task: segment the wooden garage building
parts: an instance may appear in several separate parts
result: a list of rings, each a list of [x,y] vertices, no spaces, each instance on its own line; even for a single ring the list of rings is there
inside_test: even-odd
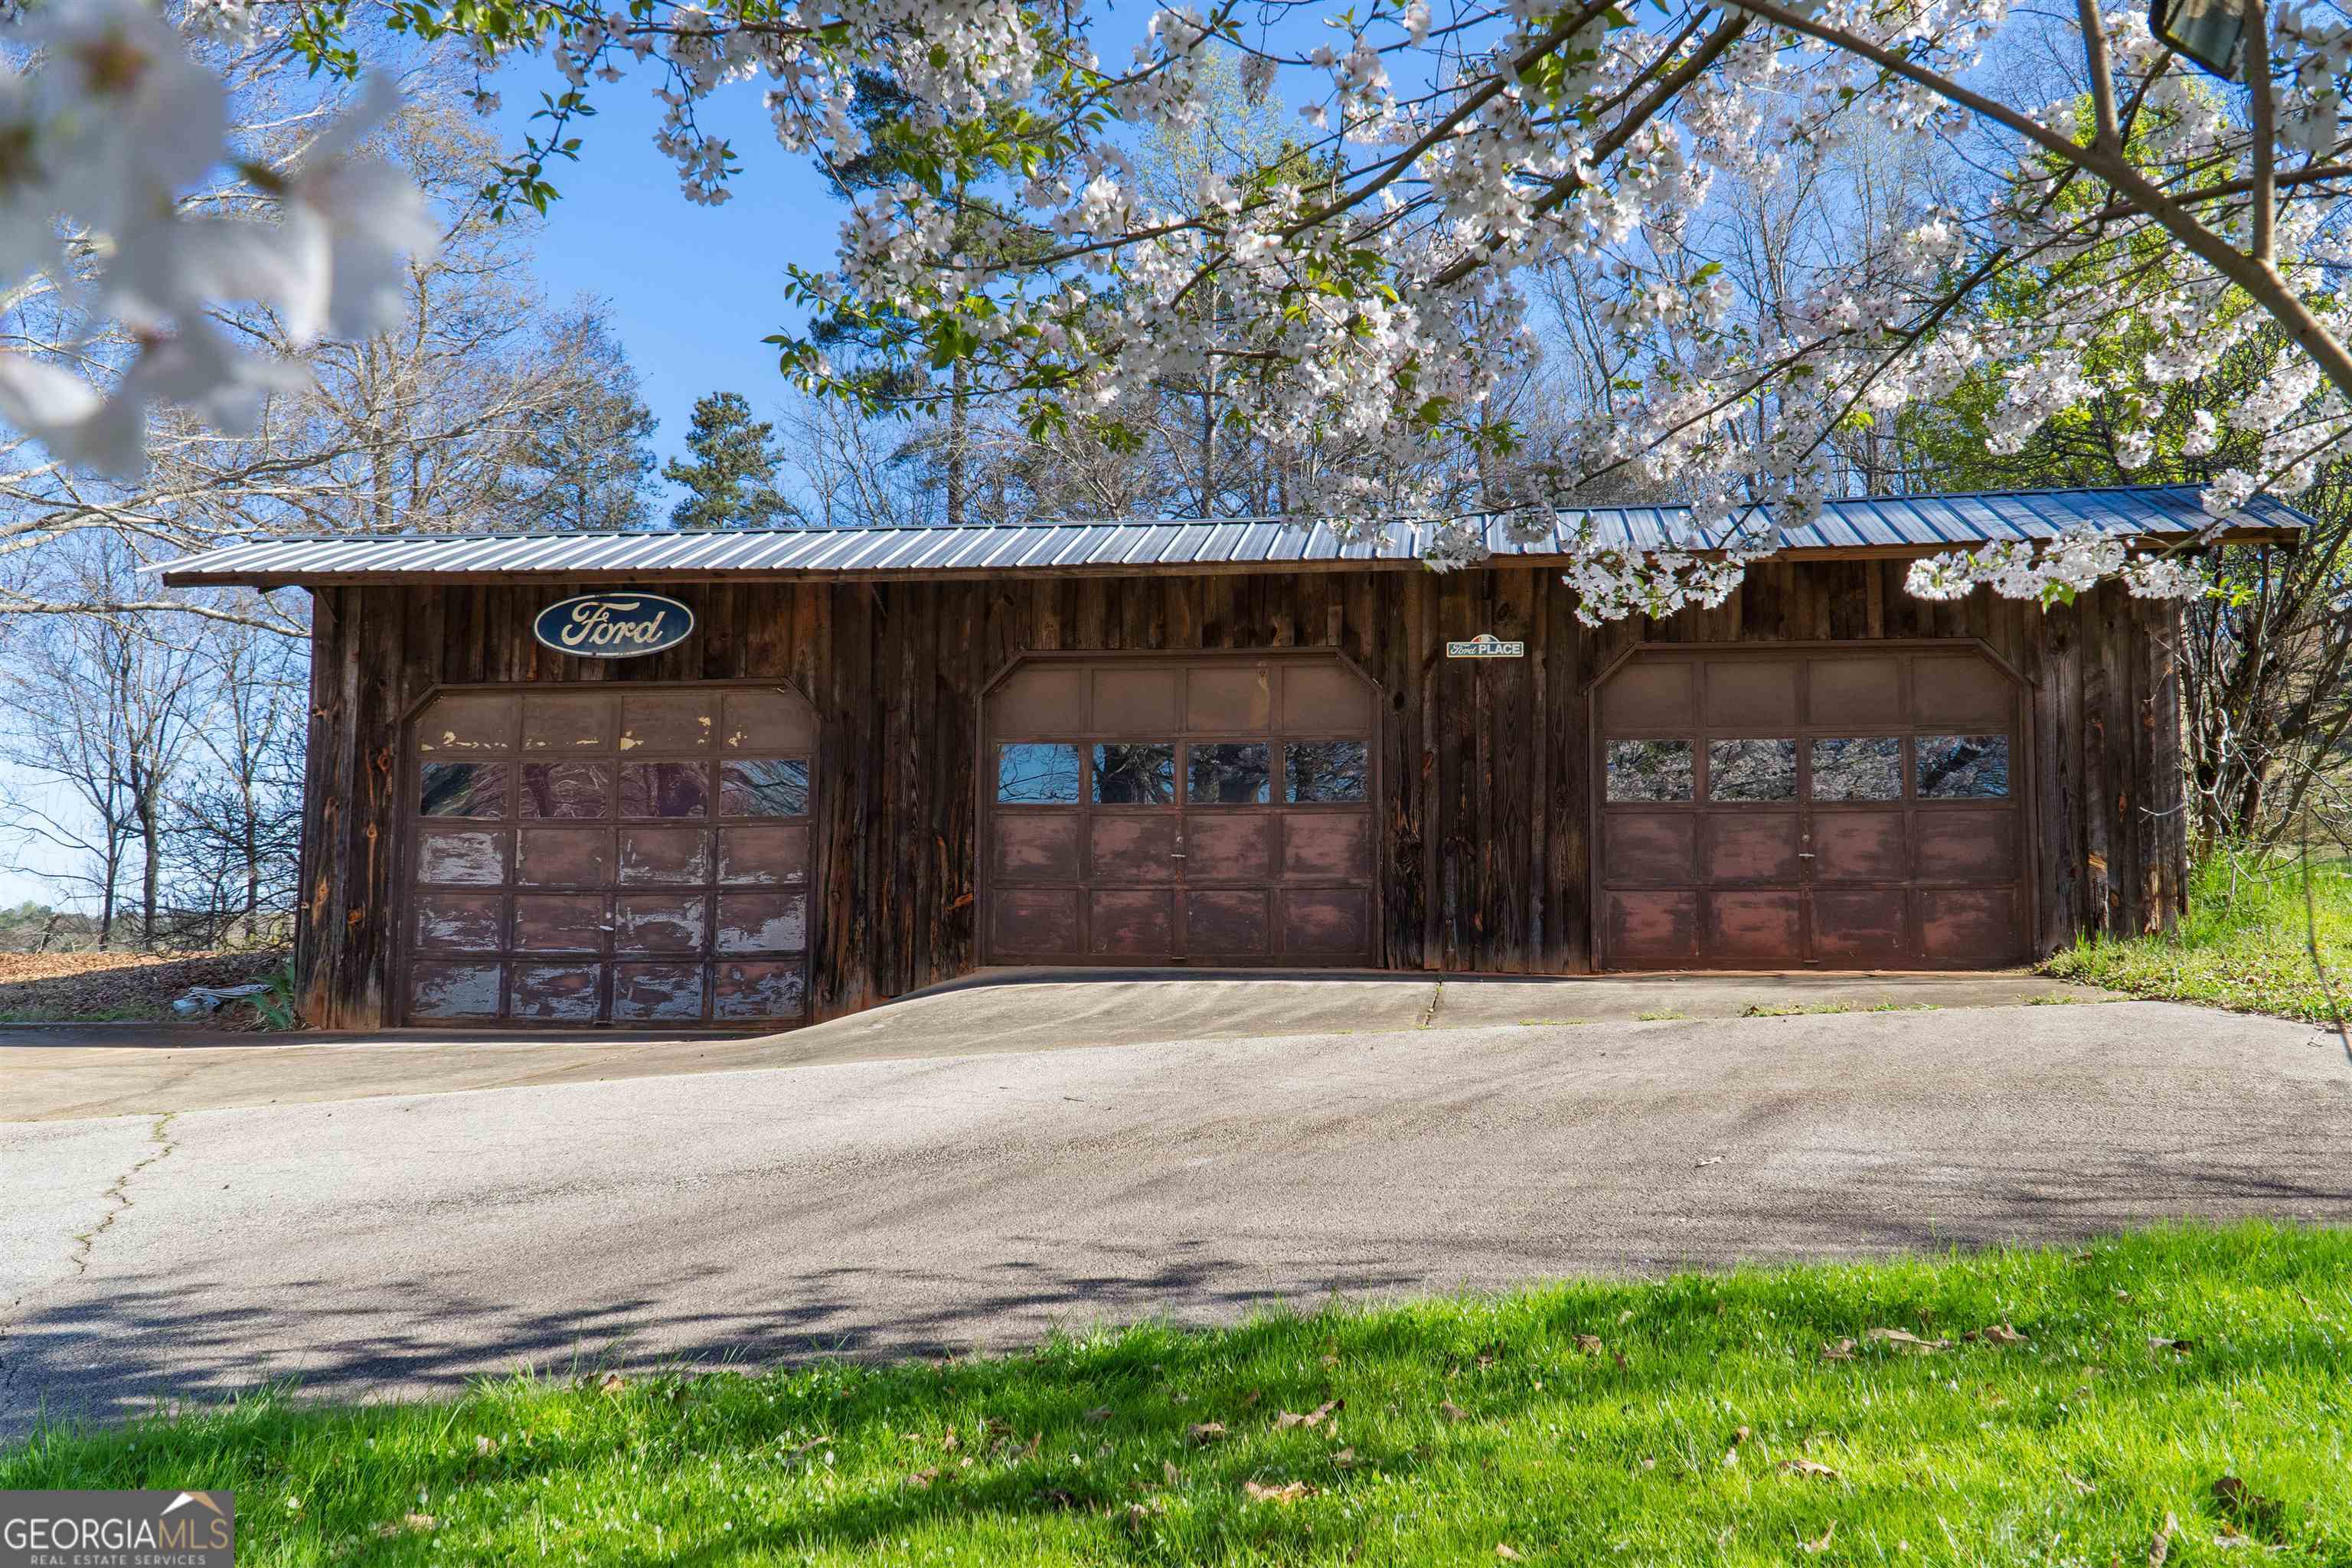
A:
[[[2081,519],[2152,542],[2203,526],[2194,489],[2148,488],[1840,501],[1717,608],[1586,628],[1558,571],[1572,527],[1631,547],[1658,541],[1669,518],[1651,508],[1567,515],[1554,542],[1493,537],[1489,565],[1436,574],[1413,526],[1344,549],[1322,529],[1268,522],[1148,522],[986,529],[264,540],[173,564],[166,582],[307,587],[314,596],[313,686],[298,955],[310,1019],[329,1028],[418,1025],[780,1026],[837,1015],[988,965],[1176,965],[1561,973],[1635,969],[1897,969],[2017,965],[2091,931],[2156,930],[2180,909],[2185,872],[2175,606],[2105,587],[2052,609],[1989,595],[1928,603],[1903,588],[1911,558],[1983,542],[2042,537]],[[620,642],[574,653],[543,630],[614,615]],[[2263,500],[2235,537],[2291,540],[2300,514]]]

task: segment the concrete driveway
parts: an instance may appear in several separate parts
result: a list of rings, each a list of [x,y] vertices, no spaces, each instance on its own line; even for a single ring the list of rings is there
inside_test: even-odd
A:
[[[1628,981],[1497,989],[1410,981],[1002,986],[940,995],[767,1043],[797,1063],[440,1093],[383,1093],[380,1068],[360,1072],[362,1097],[0,1124],[11,1221],[0,1236],[0,1426],[18,1431],[39,1412],[120,1416],[161,1397],[217,1396],[276,1378],[342,1397],[442,1391],[512,1365],[945,1351],[1141,1318],[1227,1321],[1265,1305],[1614,1272],[2074,1237],[2178,1215],[2352,1220],[2352,1068],[2310,1026],[2149,1003],[1998,1006],[1958,983],[1790,981],[1780,991],[1743,976],[1654,1002]],[[1894,1005],[1931,1010],[1698,1017],[1744,986],[1761,1007]],[[38,1047],[0,1051],[0,1106],[18,1114],[20,1074]],[[409,1045],[294,1050],[464,1050]]]

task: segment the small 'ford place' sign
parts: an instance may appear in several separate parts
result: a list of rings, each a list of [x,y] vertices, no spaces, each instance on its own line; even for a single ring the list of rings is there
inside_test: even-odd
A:
[[[676,646],[690,636],[695,620],[688,605],[665,595],[633,592],[607,592],[573,596],[545,607],[534,620],[534,636],[540,643],[562,652],[589,658],[615,658],[647,655]]]

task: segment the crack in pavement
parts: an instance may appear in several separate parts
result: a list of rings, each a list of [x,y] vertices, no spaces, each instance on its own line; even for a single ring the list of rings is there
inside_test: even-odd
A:
[[[100,1194],[110,1206],[96,1225],[70,1238],[72,1248],[68,1258],[77,1278],[87,1277],[89,1258],[97,1241],[133,1203],[127,1187],[139,1173],[171,1154],[176,1146],[167,1130],[179,1112],[172,1111],[156,1118],[149,1131],[149,1139],[156,1147],[121,1173]],[[5,1317],[0,1317],[0,1401],[12,1393],[19,1372],[19,1359],[7,1351],[26,1296],[21,1295],[8,1301]]]
[[[127,1189],[131,1180],[144,1170],[170,1155],[175,1147],[167,1130],[178,1113],[173,1110],[159,1117],[151,1128],[149,1137],[157,1146],[154,1152],[137,1161],[113,1181],[102,1195],[111,1205],[99,1222],[88,1230],[71,1237],[75,1248],[68,1258],[78,1277],[87,1275],[89,1258],[96,1242],[133,1205]]]
[[[1427,1005],[1421,1017],[1418,1026],[1423,1029],[1430,1028],[1442,1003],[1444,987],[1443,981],[1433,982],[1433,991]]]

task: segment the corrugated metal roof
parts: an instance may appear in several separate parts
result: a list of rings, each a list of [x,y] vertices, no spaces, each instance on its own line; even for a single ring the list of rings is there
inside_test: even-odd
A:
[[[1410,564],[1422,561],[1433,531],[1426,521],[1391,521],[1371,537],[1345,544],[1327,523],[1258,519],[1066,522],[982,527],[470,535],[357,535],[262,538],[185,557],[163,566],[165,583],[277,584],[448,578],[688,579],[737,575],[957,576],[1058,571],[1106,574],[1212,569],[1276,569],[1307,562]],[[1832,500],[1814,522],[1779,531],[1784,552],[1909,552],[2045,538],[2083,521],[2134,539],[2179,537],[2206,526],[2195,486],[1994,492]],[[1518,538],[1498,517],[1476,520],[1493,557],[1528,563],[1561,559],[1595,545],[1629,550],[1689,546],[1688,508],[1631,506],[1562,510],[1549,535]],[[2265,495],[2251,502],[2232,527],[2240,531],[2294,531],[2312,521],[2285,502]]]

